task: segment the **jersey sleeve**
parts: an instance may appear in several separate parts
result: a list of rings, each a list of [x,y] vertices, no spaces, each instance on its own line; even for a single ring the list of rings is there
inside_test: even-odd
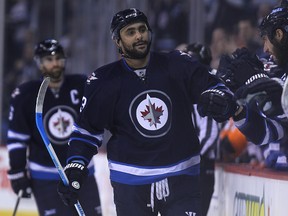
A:
[[[184,52],[178,51],[172,51],[170,58],[172,58],[178,62],[177,67],[172,70],[176,72],[174,75],[176,80],[180,78],[185,80],[182,81],[184,83],[190,93],[190,97],[193,104],[197,104],[200,96],[202,92],[210,88],[215,88],[226,89],[228,90],[220,80],[220,79],[211,73],[209,67],[201,63],[197,59],[193,58],[188,54]],[[171,64],[174,64],[175,61],[170,60]],[[182,73],[183,76],[179,76],[179,73]],[[173,67],[172,65],[169,67]]]
[[[9,125],[7,137],[7,147],[9,154],[9,161],[11,169],[25,169],[26,165],[26,153],[29,143],[31,136],[31,126],[29,123],[29,118],[26,107],[30,105],[27,102],[27,98],[29,95],[23,86],[15,89],[11,96],[10,104],[9,121]]]
[[[252,142],[257,145],[262,145],[274,142],[285,140],[287,139],[286,131],[288,130],[288,122],[286,117],[281,117],[281,116],[274,118],[276,119],[269,118],[258,112],[252,107],[250,107],[254,105],[250,105],[244,109],[246,109],[245,117],[240,119],[235,120],[235,124],[244,135]]]
[[[111,86],[110,82],[106,82],[102,74],[95,70],[87,80],[85,87],[84,94],[82,101],[79,118],[74,125],[73,130],[69,141],[70,149],[69,147],[67,162],[76,159],[82,159],[85,163],[89,163],[94,154],[98,153],[98,148],[101,147],[104,133],[104,129],[108,129],[113,117],[113,106],[110,104],[113,104],[115,100],[115,94],[109,92],[112,91],[106,91],[107,88],[115,88],[115,86]]]

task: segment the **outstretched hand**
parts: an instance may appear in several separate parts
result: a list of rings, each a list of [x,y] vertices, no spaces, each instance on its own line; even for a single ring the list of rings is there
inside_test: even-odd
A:
[[[241,104],[249,103],[251,102],[255,102],[260,111],[264,113],[267,116],[271,117],[283,114],[283,111],[281,103],[281,97],[283,89],[280,83],[282,81],[278,80],[269,78],[262,78],[253,81],[247,85],[245,85],[239,88],[235,93],[235,97],[237,101]]]
[[[236,102],[233,97],[232,93],[226,90],[222,89],[223,90],[217,89],[208,89],[201,94],[199,102],[197,108],[199,113],[201,117],[207,116],[211,117],[218,122],[223,122],[227,120],[235,114],[238,108],[238,106]]]
[[[242,86],[247,84],[253,80],[263,77],[268,77],[263,67],[263,63],[260,61],[256,55],[251,53],[247,48],[241,48],[233,52],[231,56],[227,55],[223,55],[220,60],[219,67],[217,72],[217,76],[224,82],[226,86],[230,88],[231,91],[236,92],[236,90]]]

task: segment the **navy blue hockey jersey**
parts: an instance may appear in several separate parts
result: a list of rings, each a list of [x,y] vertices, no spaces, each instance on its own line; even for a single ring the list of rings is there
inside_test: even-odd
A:
[[[9,153],[11,169],[17,170],[26,168],[29,169],[31,177],[39,179],[60,179],[58,173],[37,129],[35,121],[35,106],[37,95],[41,82],[41,80],[37,81],[31,81],[21,85],[15,89],[11,96],[11,101],[9,119],[9,126],[7,138],[7,146]],[[81,75],[67,75],[58,93],[53,93],[49,87],[45,96],[43,110],[43,124],[48,137],[62,165],[64,166],[67,154],[68,140],[72,130],[72,126],[79,113],[86,77]],[[27,151],[29,155],[27,165],[26,162],[26,157]]]
[[[81,159],[88,163],[99,147],[103,138],[103,128],[108,129],[113,134],[107,145],[108,160],[110,171],[110,176],[112,181],[128,184],[145,184],[154,182],[168,177],[182,174],[199,175],[200,149],[199,141],[191,119],[191,113],[193,104],[197,103],[201,93],[209,87],[220,85],[218,79],[207,72],[207,68],[192,59],[184,53],[177,51],[169,53],[156,53],[152,52],[147,67],[141,75],[128,66],[124,59],[115,62],[102,67],[93,72],[86,85],[84,96],[82,102],[80,117],[75,126],[69,142],[70,144],[68,162],[74,159]]]

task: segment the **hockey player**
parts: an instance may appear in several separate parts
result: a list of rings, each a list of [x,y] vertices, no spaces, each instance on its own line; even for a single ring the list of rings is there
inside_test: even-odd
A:
[[[264,44],[263,50],[271,56],[273,60],[277,65],[277,67],[272,68],[268,75],[279,78],[280,80],[284,81],[287,79],[288,67],[288,35],[287,30],[288,22],[287,18],[288,14],[288,5],[287,0],[283,0],[280,6],[273,9],[270,14],[265,17],[261,23],[260,27],[260,31]],[[282,170],[288,170],[287,152],[288,154],[287,138],[281,140],[278,142],[269,144],[269,148],[265,149],[264,155],[266,158],[265,162],[266,166]],[[281,101],[278,101],[280,108],[282,108]],[[287,129],[285,132],[285,137],[287,136],[286,133]]]
[[[252,56],[247,50],[243,49],[236,50],[231,57],[225,55],[221,60],[219,70],[219,74],[230,89],[235,92],[235,95],[238,100],[244,102],[244,108],[238,117],[235,122],[237,126],[247,138],[256,144],[262,145],[269,144],[269,148],[265,152],[266,158],[265,162],[268,167],[284,170],[288,170],[287,157],[280,149],[279,143],[287,143],[287,119],[283,113],[281,103],[282,85],[285,80],[287,75],[287,63],[288,53],[287,28],[288,24],[287,17],[288,14],[287,1],[282,1],[281,6],[274,8],[271,13],[264,18],[260,26],[260,30],[264,43],[263,51],[273,56],[273,60],[277,63],[278,67],[271,69],[277,73],[270,71],[268,74],[264,72],[262,63],[258,60],[256,56]]]
[[[11,96],[11,100],[7,146],[9,152],[10,166],[8,173],[12,188],[17,195],[21,189],[23,192],[23,198],[29,198],[33,192],[35,198],[39,215],[73,215],[75,210],[64,205],[57,192],[57,185],[60,178],[58,173],[37,129],[35,121],[35,109],[36,97],[42,80],[36,80],[25,83],[16,88]],[[47,91],[43,108],[43,123],[47,134],[62,165],[65,165],[66,156],[68,147],[67,143],[72,130],[72,126],[79,112],[86,78],[84,75],[64,75],[66,57],[63,49],[59,42],[53,39],[48,39],[39,43],[35,48],[35,60],[39,69],[43,76],[49,76],[51,80]],[[82,205],[84,210],[87,215],[101,215],[100,201],[96,181],[94,175],[94,167],[92,162],[88,167],[89,176],[84,187],[79,196]]]
[[[81,170],[70,165],[80,164],[86,166],[101,145],[104,128],[110,130],[112,136],[107,145],[107,153],[110,172],[110,177],[114,193],[114,200],[118,216],[145,216],[161,214],[166,216],[185,215],[201,215],[199,179],[200,165],[200,146],[196,131],[191,120],[191,108],[193,104],[199,102],[201,93],[205,95],[207,91],[215,92],[215,98],[218,98],[217,94],[224,95],[214,113],[221,120],[225,120],[237,110],[237,106],[227,88],[220,83],[218,79],[207,72],[207,68],[187,55],[187,53],[176,51],[169,53],[158,53],[150,51],[151,39],[151,29],[144,13],[133,7],[116,13],[112,20],[110,29],[114,40],[122,57],[120,60],[101,67],[94,71],[87,82],[84,95],[79,119],[75,124],[69,143],[69,150],[65,172],[70,182],[79,182],[81,191],[83,179],[85,179],[85,169]],[[64,202],[73,204],[80,189],[72,186],[66,187],[60,182],[58,190]],[[65,189],[70,188],[70,193]]]

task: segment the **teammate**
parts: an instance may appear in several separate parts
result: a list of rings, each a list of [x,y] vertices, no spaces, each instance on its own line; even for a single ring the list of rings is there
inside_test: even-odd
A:
[[[278,66],[271,68],[268,75],[271,77],[277,78],[284,82],[287,78],[288,68],[288,38],[287,27],[288,23],[287,19],[288,13],[288,4],[287,0],[283,0],[280,6],[273,9],[270,14],[265,17],[261,23],[259,27],[260,31],[264,44],[263,51],[270,55],[273,60]],[[277,142],[270,143],[268,148],[266,147],[264,154],[266,158],[265,163],[266,166],[274,168],[281,170],[288,170],[288,165],[287,156],[288,150],[286,133],[284,131],[284,139],[280,140]],[[280,101],[281,92],[276,97],[278,100],[278,105],[275,107],[279,107],[279,108],[282,113],[281,99]],[[262,86],[262,89],[258,87],[258,91],[264,90]],[[276,116],[282,120],[283,116]],[[284,115],[284,121],[287,120]]]
[[[286,134],[287,128],[287,119],[283,113],[281,104],[282,84],[286,80],[287,72],[288,45],[287,36],[288,36],[286,28],[288,24],[287,19],[288,12],[287,1],[282,1],[281,6],[274,8],[271,13],[264,18],[260,26],[260,30],[264,43],[264,51],[273,57],[273,60],[277,63],[278,67],[273,69],[277,73],[265,73],[263,69],[263,65],[255,56],[251,56],[247,50],[241,49],[234,52],[232,57],[224,56],[219,70],[220,74],[227,86],[236,93],[235,95],[238,100],[244,102],[244,108],[238,118],[234,119],[237,126],[242,132],[249,139],[254,143],[259,145],[270,144],[268,150],[270,153],[266,159],[266,165],[279,169],[283,169],[287,170],[287,157],[284,153],[280,151],[280,147],[279,143],[287,143],[287,138]]]
[[[74,208],[65,206],[59,197],[57,191],[57,187],[60,177],[36,127],[35,120],[35,109],[36,97],[42,80],[37,80],[25,83],[16,88],[11,96],[11,100],[7,146],[9,152],[10,168],[8,175],[14,192],[18,194],[19,190],[23,190],[23,197],[30,198],[33,191],[39,214],[40,215],[73,215],[75,212]],[[72,130],[72,126],[79,112],[86,78],[84,75],[64,75],[66,57],[63,48],[58,41],[51,39],[47,39],[37,44],[35,48],[35,60],[39,69],[43,76],[49,76],[51,80],[45,99],[43,110],[43,123],[47,134],[62,165],[64,166],[68,147],[67,143]],[[96,181],[94,175],[94,167],[92,163],[88,165],[89,169],[89,176],[84,187],[80,194],[79,199],[84,210],[87,215],[101,215],[100,201]]]
[[[207,72],[207,68],[187,55],[187,53],[176,51],[169,53],[158,53],[150,51],[151,39],[151,30],[145,14],[137,9],[131,8],[116,13],[112,20],[110,30],[114,41],[122,57],[120,60],[101,67],[94,71],[87,82],[81,108],[80,117],[75,124],[69,143],[68,163],[65,170],[70,182],[76,182],[81,183],[85,173],[81,174],[71,175],[75,170],[71,165],[87,166],[93,155],[97,153],[103,138],[103,128],[111,130],[112,136],[107,145],[107,152],[111,183],[113,187],[117,216],[145,216],[161,214],[166,216],[185,215],[201,215],[199,179],[200,163],[200,144],[191,117],[191,106],[200,100],[203,95],[210,91],[226,96],[217,109],[219,118],[225,119],[237,110],[236,103],[232,103],[232,96],[218,79]],[[58,190],[64,202],[73,204],[79,191],[77,188],[73,189],[73,185],[69,186],[70,191],[60,182]]]

